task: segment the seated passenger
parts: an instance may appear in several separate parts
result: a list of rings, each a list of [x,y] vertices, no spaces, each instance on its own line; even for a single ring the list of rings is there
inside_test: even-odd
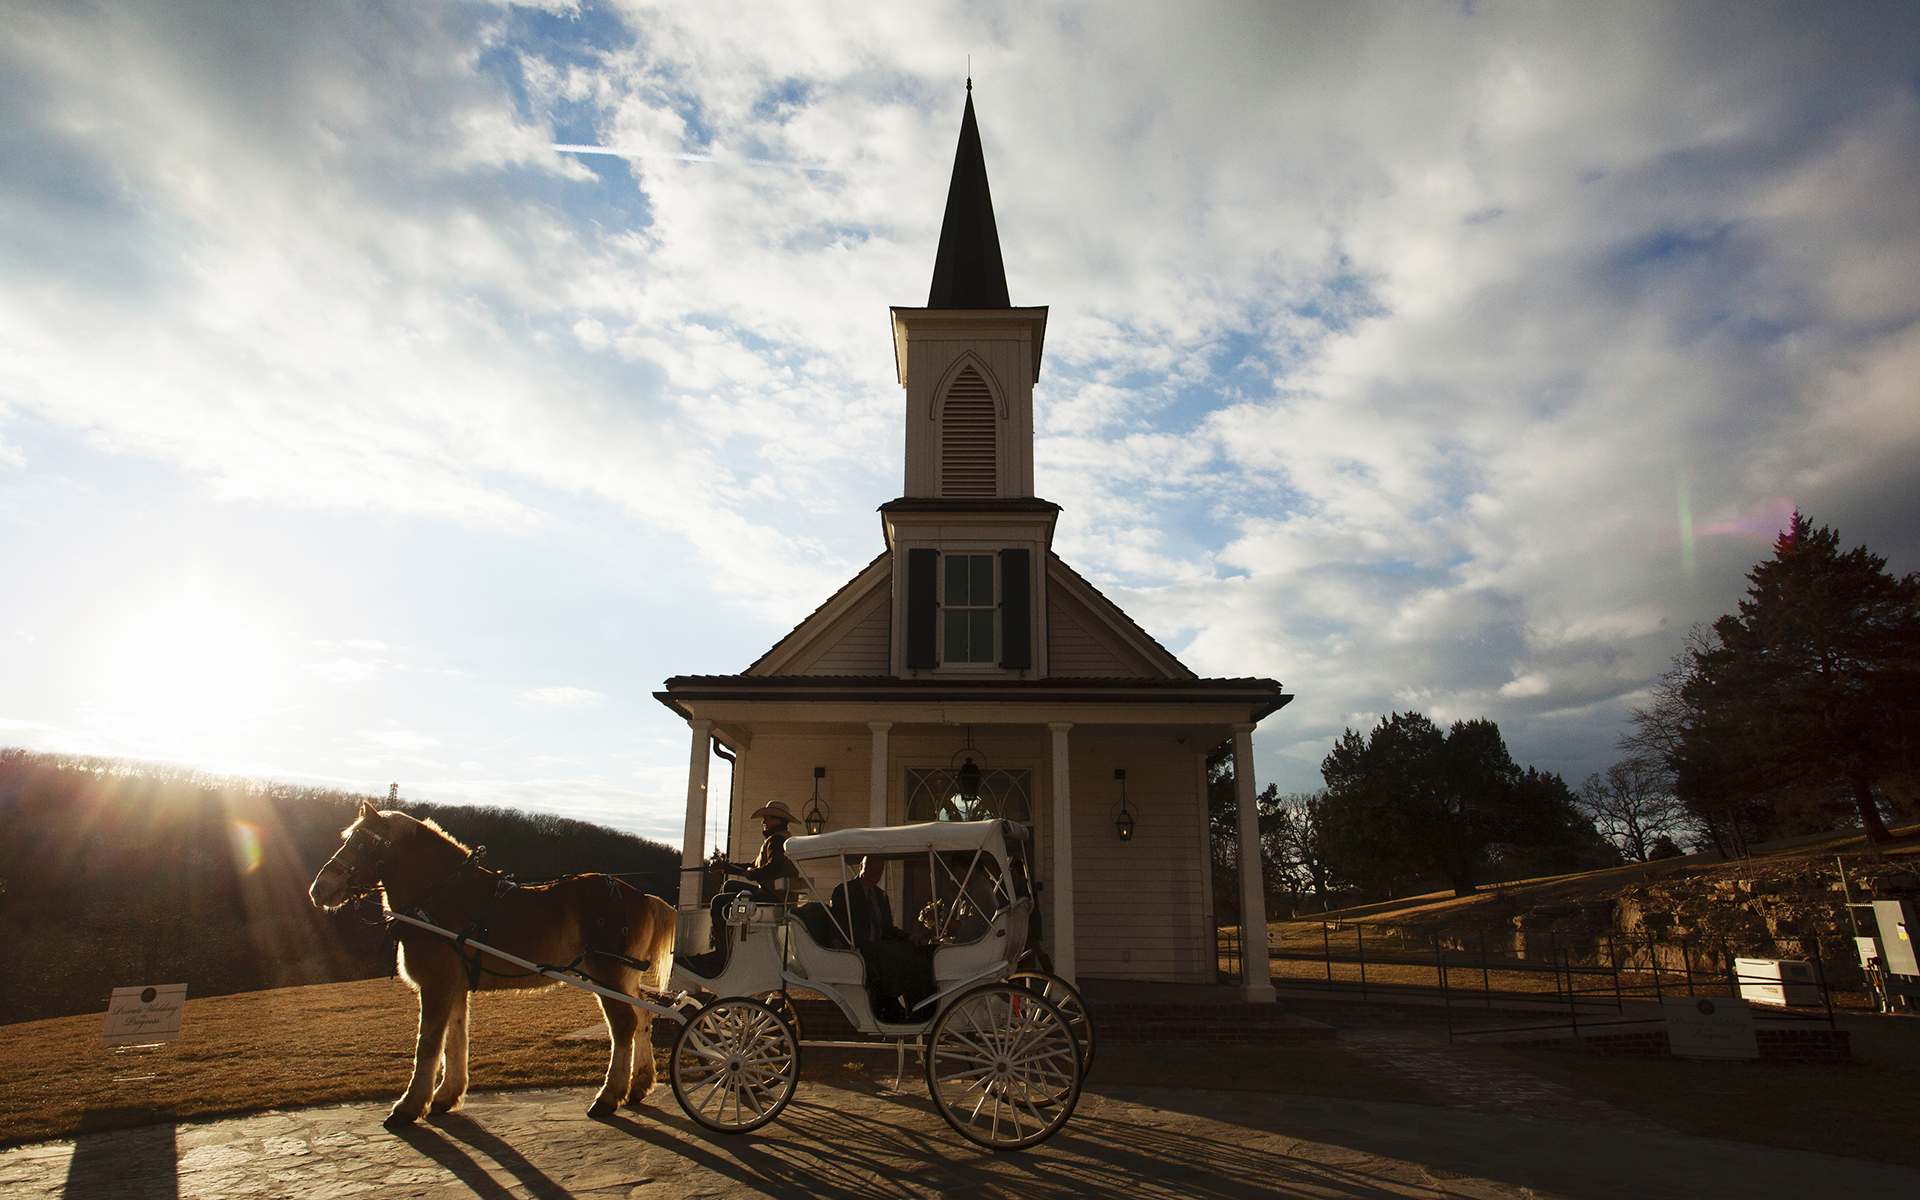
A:
[[[828,908],[838,927],[847,932],[866,963],[867,986],[874,1015],[880,1021],[895,1024],[911,1021],[911,1009],[938,989],[933,977],[931,951],[913,943],[908,934],[894,925],[890,898],[879,885],[885,864],[874,856],[863,858],[857,878],[834,889]]]

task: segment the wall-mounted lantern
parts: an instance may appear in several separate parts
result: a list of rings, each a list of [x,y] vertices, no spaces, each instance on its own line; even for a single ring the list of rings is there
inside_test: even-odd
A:
[[[963,819],[974,820],[977,814],[984,771],[981,765],[975,761],[975,755],[984,761],[985,756],[972,745],[971,726],[967,726],[966,745],[950,758],[950,773],[955,789],[963,804]],[[952,766],[952,760],[965,758],[957,768]]]
[[[823,766],[816,766],[813,770],[814,779],[813,792],[809,806],[803,816],[803,824],[808,835],[817,835],[825,831],[826,824],[826,815],[822,808],[818,792],[820,779],[825,777],[827,769]]]
[[[1126,768],[1115,768],[1114,778],[1119,781],[1121,798],[1117,814],[1114,821],[1119,838],[1123,842],[1130,842],[1134,835],[1136,820],[1127,798],[1126,781]]]

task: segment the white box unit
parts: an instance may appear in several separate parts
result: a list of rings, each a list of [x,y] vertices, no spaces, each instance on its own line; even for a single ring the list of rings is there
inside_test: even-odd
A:
[[[1748,958],[1739,958],[1734,961],[1740,997],[1747,1000],[1791,1007],[1805,1007],[1818,1006],[1822,1003],[1816,975],[1811,964],[1804,960],[1783,960]]]
[[[1882,968],[1891,974],[1905,976],[1920,975],[1920,953],[1916,952],[1915,938],[1920,936],[1920,913],[1916,913],[1916,904],[1911,899],[1875,900],[1874,907],[1881,945]]]

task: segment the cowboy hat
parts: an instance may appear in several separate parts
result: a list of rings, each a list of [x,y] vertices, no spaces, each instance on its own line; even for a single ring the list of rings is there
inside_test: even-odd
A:
[[[777,800],[755,810],[749,815],[749,819],[757,819],[765,817],[772,817],[787,823],[792,823],[798,819],[791,811],[784,801]]]

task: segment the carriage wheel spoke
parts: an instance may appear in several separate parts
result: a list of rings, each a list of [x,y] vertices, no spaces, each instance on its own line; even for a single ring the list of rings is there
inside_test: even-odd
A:
[[[1066,1015],[1050,1001],[1014,984],[986,984],[955,1000],[930,1031],[926,1060],[930,1093],[946,1121],[969,1140],[994,1149],[1022,1148],[1045,1139],[1064,1125],[1079,1097],[1079,1060],[1073,1033]]]
[[[789,1027],[761,1002],[743,998],[729,998],[714,1002],[693,1015],[677,1037],[672,1060],[672,1083],[684,1110],[699,1123],[720,1132],[746,1132],[770,1121],[783,1110],[797,1085],[797,1047]]]

